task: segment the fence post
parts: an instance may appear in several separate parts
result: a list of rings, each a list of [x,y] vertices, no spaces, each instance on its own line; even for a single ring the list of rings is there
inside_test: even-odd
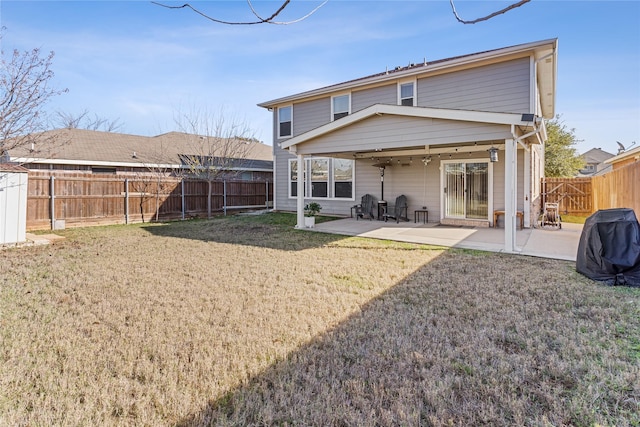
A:
[[[55,228],[55,197],[54,186],[55,177],[51,175],[50,180],[50,211],[51,225],[51,229],[54,230]]]
[[[185,203],[184,184],[184,178],[182,178],[181,181],[181,217],[183,221],[185,218]]]
[[[125,224],[129,224],[129,179],[125,177],[125,198],[124,202],[125,214]]]
[[[223,180],[223,204],[224,216],[228,215],[227,214],[227,197],[226,180]]]
[[[269,186],[269,182],[267,181],[265,181],[265,209],[268,210],[269,206],[268,199],[269,201],[269,191],[268,193]]]

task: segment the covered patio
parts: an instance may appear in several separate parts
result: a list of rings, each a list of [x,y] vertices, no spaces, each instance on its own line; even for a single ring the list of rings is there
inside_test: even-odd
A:
[[[344,235],[390,240],[403,242],[435,245],[447,247],[479,250],[493,252],[507,252],[523,255],[572,261],[576,261],[577,250],[582,228],[582,224],[563,223],[561,229],[534,228],[526,228],[515,232],[516,251],[506,251],[504,246],[505,230],[493,228],[444,226],[436,223],[392,222],[357,220],[353,218],[347,218],[318,224],[312,229],[306,230]]]

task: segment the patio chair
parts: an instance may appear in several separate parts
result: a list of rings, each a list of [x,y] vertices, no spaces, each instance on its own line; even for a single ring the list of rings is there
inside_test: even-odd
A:
[[[386,211],[383,215],[384,221],[387,222],[389,217],[395,219],[398,224],[401,219],[409,222],[408,215],[408,209],[407,198],[404,194],[396,198],[395,205],[387,207]]]
[[[369,194],[365,194],[362,198],[360,204],[354,206],[355,209],[356,219],[357,220],[366,216],[371,220],[374,218],[373,211],[374,201],[374,197]]]

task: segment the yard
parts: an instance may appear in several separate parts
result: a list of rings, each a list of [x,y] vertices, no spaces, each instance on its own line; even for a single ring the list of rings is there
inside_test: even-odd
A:
[[[70,425],[315,425],[319,426],[406,425],[625,425],[640,426],[640,289],[604,287],[576,273],[572,263],[510,255],[446,249],[292,230],[295,218],[285,213],[196,221],[73,229],[62,232],[66,239],[49,246],[0,250],[0,426]]]

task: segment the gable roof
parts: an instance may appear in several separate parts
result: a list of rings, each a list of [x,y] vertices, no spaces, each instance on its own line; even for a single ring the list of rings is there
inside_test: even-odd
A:
[[[582,154],[581,156],[587,164],[599,164],[612,157],[614,157],[614,154],[605,151],[599,148],[593,148]]]
[[[269,109],[303,100],[321,97],[339,91],[354,89],[359,89],[369,86],[374,86],[409,77],[426,77],[430,74],[440,73],[460,69],[471,68],[513,58],[532,55],[536,61],[537,79],[540,90],[540,101],[544,119],[549,119],[555,117],[555,100],[557,65],[557,52],[558,42],[555,38],[546,40],[517,45],[459,56],[400,67],[364,77],[268,101],[258,104],[258,106]]]
[[[281,148],[285,149],[335,131],[371,117],[386,115],[396,115],[410,117],[430,118],[439,119],[485,123],[490,123],[508,125],[530,125],[532,122],[521,114],[511,113],[496,113],[480,111],[445,109],[425,107],[416,107],[381,104],[376,104],[309,131],[284,141],[281,144]]]
[[[58,137],[63,143],[48,157],[39,157],[31,152],[27,146],[12,150],[10,153],[12,160],[19,159],[23,162],[28,163],[77,164],[103,166],[118,166],[141,167],[152,164],[168,167],[176,167],[182,164],[180,155],[189,155],[198,154],[194,142],[200,136],[178,132],[171,132],[151,137],[127,134],[79,129],[58,129],[32,135],[35,145],[40,138]],[[246,160],[254,160],[252,169],[272,169],[272,147],[257,141],[249,141],[243,140],[238,143],[249,144],[246,156]]]

